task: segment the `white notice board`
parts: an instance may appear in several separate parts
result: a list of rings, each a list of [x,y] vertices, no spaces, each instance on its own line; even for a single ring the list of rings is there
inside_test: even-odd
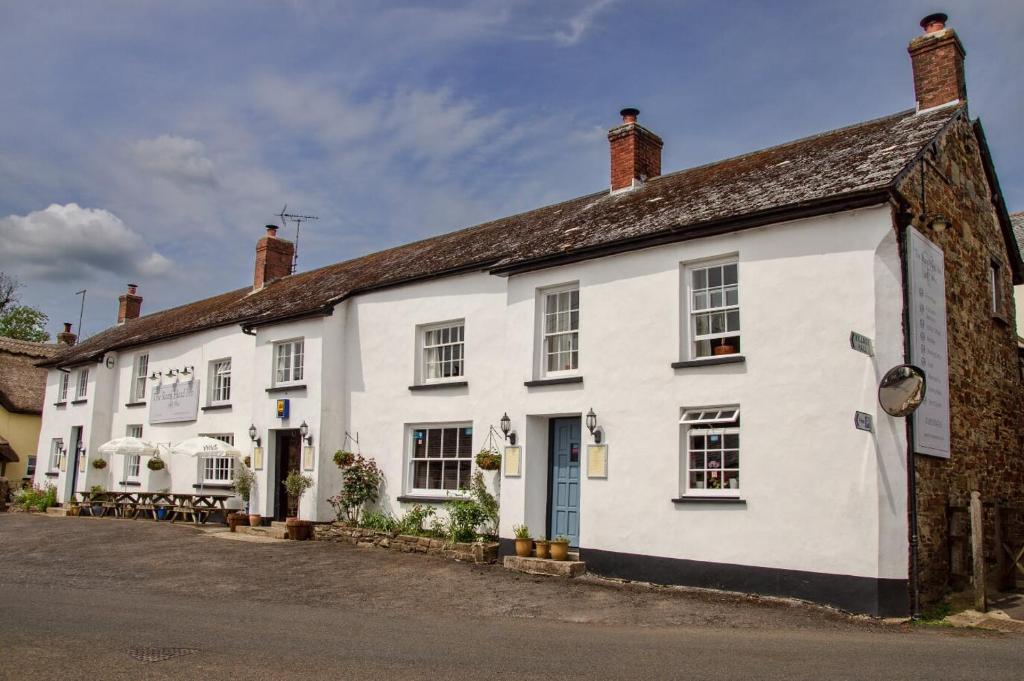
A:
[[[926,399],[914,414],[914,445],[916,453],[945,458],[950,458],[949,397],[948,380],[949,366],[947,340],[946,300],[943,251],[914,228],[908,227],[909,311],[911,362],[924,370],[927,382]]]

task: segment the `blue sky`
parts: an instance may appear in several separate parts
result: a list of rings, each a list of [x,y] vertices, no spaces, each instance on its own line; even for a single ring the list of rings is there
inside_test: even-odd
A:
[[[1024,2],[1005,0],[981,2],[760,2],[580,0],[427,3],[323,2],[255,0],[248,2],[35,2],[0,2],[0,269],[23,280],[22,300],[49,313],[51,333],[78,317],[77,289],[89,289],[83,328],[87,336],[115,322],[116,298],[129,280],[138,282],[148,312],[251,284],[255,241],[282,206],[321,217],[301,233],[299,265],[303,270],[601,189],[608,183],[607,131],[624,105],[641,109],[641,122],[665,138],[663,170],[677,170],[913,107],[914,100],[907,46],[924,14],[946,10],[966,46],[970,111],[983,120],[1010,209],[1024,211],[1024,94],[1019,73],[1024,60]]]

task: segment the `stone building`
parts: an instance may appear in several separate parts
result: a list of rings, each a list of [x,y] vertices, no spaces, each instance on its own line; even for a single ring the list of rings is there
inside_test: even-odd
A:
[[[105,441],[131,433],[153,443],[173,443],[201,433],[231,441],[251,455],[257,483],[251,511],[282,519],[281,479],[299,469],[315,480],[299,509],[301,518],[329,521],[340,478],[331,454],[354,447],[377,461],[386,476],[380,508],[395,515],[461,495],[475,467],[473,455],[499,438],[503,455],[499,535],[507,552],[515,525],[527,523],[535,536],[567,535],[593,572],[619,577],[798,597],[878,615],[908,613],[916,587],[927,600],[946,586],[945,504],[977,487],[986,495],[1022,498],[1021,374],[1017,371],[1013,285],[1024,283],[1024,268],[979,121],[970,119],[960,40],[941,15],[931,15],[910,45],[915,107],[897,113],[704,166],[661,175],[662,140],[629,109],[609,132],[610,184],[593,194],[307,272],[291,273],[292,246],[271,227],[258,243],[252,285],[168,310],[141,316],[141,297],[133,285],[120,301],[118,324],[48,361],[50,369],[36,480],[54,480],[62,501],[93,485],[130,490],[229,488],[234,461],[169,457],[165,470],[149,471],[133,457],[114,458],[103,471],[88,465]],[[911,426],[877,407],[877,384],[887,369],[908,361],[923,365],[929,379],[928,399]],[[921,539],[916,566],[910,558],[915,500]]]

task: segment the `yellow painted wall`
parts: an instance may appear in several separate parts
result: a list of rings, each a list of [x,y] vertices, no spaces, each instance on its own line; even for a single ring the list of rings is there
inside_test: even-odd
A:
[[[7,440],[19,456],[20,461],[7,464],[4,478],[18,485],[26,473],[29,455],[36,455],[41,422],[40,415],[10,413],[0,406],[0,436]]]

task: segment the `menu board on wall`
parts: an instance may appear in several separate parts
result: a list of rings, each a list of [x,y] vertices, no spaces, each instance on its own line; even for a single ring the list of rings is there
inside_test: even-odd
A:
[[[909,312],[911,362],[923,370],[926,376],[927,388],[925,400],[913,415],[914,423],[914,447],[916,453],[945,458],[950,458],[949,392],[948,385],[949,363],[948,358],[946,304],[943,251],[911,226],[908,230]]]
[[[200,380],[191,380],[157,385],[152,389],[150,397],[150,417],[149,422],[152,424],[193,421],[197,419],[198,411]]]

